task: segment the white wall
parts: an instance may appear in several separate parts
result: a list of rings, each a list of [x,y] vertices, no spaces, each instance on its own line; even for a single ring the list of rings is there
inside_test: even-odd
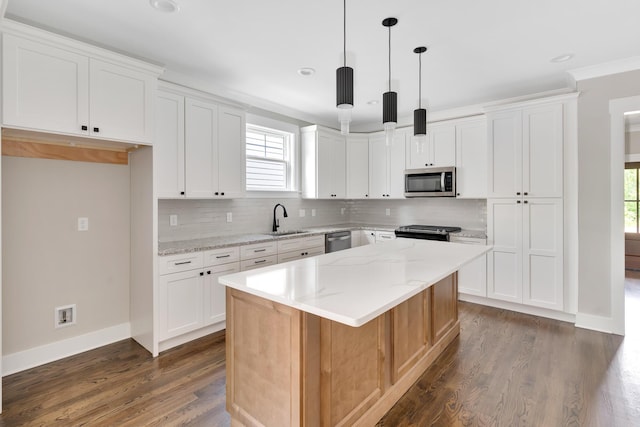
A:
[[[625,154],[640,154],[640,131],[636,131],[632,132],[627,132],[625,136]]]
[[[129,166],[39,159],[17,158],[2,156],[2,264],[3,304],[2,308],[3,356],[129,322],[129,246],[130,242],[129,197]],[[69,304],[77,304],[77,325],[60,328],[54,328],[54,307]],[[89,217],[89,231],[77,232],[77,217]]]

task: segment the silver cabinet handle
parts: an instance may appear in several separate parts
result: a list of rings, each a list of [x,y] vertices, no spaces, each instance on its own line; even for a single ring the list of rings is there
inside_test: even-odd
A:
[[[442,172],[441,175],[441,191],[445,191],[445,172]]]

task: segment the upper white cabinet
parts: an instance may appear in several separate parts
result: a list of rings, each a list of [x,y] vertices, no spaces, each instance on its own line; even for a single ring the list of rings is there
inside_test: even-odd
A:
[[[407,148],[407,169],[419,169],[431,167],[437,167],[454,166],[456,161],[456,132],[455,123],[449,122],[428,125],[426,141],[422,142],[418,138],[413,135],[413,128],[408,128],[407,132],[407,137],[411,142]]]
[[[157,113],[155,150],[156,178],[156,191],[159,198],[241,198],[245,192],[245,114],[241,110],[217,104],[213,102],[189,97],[179,93],[161,90],[158,94],[156,104]]]
[[[406,129],[396,131],[392,144],[387,145],[385,135],[382,133],[373,134],[369,139],[369,198],[377,199],[404,198],[405,147],[407,134]]]
[[[8,21],[3,34],[3,125],[7,127],[136,143],[151,144],[153,135],[154,108],[154,96],[160,68],[72,40]]]
[[[475,199],[487,197],[487,147],[486,118],[481,118],[461,121],[456,124],[456,196],[459,198],[470,198]]]
[[[487,115],[488,131],[488,197],[495,198],[527,196],[525,197],[563,197],[563,106],[560,102],[548,105],[540,105],[503,111],[492,112]]]
[[[302,129],[302,151],[303,197],[308,198],[330,199],[346,197],[346,151],[345,138],[337,132],[316,126],[309,126]]]
[[[346,144],[346,197],[349,199],[365,199],[369,197],[369,145],[367,136],[361,136],[351,135],[347,137]]]

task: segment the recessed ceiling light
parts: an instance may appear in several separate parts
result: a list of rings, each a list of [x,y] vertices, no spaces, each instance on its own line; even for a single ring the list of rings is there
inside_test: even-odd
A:
[[[178,12],[181,9],[175,0],[150,0],[150,5],[157,10],[168,13]]]
[[[377,100],[371,100],[366,103],[369,105],[376,105],[380,102]]]
[[[562,54],[551,59],[550,62],[559,63],[568,61],[574,57],[574,55],[572,54]]]
[[[297,71],[299,75],[304,76],[313,76],[311,75],[315,74],[315,69],[308,67],[303,67],[297,70]]]

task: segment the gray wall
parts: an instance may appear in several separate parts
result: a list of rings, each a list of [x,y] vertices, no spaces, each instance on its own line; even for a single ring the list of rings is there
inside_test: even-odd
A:
[[[578,121],[579,203],[579,285],[578,308],[580,313],[607,317],[611,316],[611,304],[610,225],[610,147],[609,100],[640,95],[640,71],[633,71],[578,82],[577,87],[581,94],[578,100]]]
[[[129,322],[129,247],[130,243],[129,200],[129,166],[50,160],[7,157],[2,156],[2,265],[3,304],[2,308],[3,354],[9,354]],[[54,307],[77,303],[77,325],[60,328],[54,328]],[[89,217],[89,231],[77,232],[77,217]]]

